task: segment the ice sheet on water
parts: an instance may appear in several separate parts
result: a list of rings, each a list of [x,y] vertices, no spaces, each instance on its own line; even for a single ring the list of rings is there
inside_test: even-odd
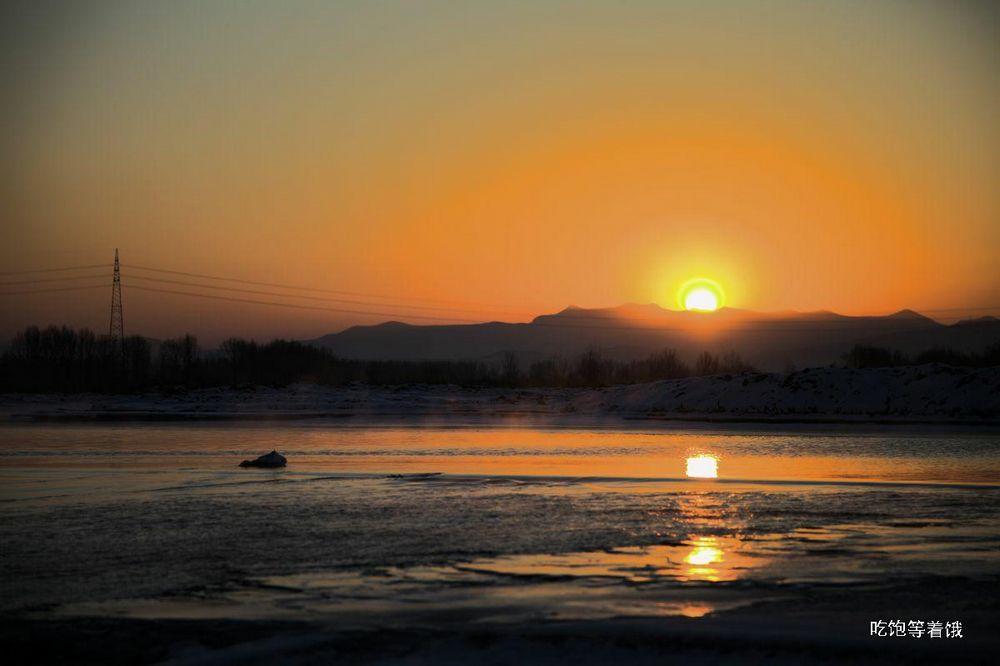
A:
[[[239,579],[319,572],[459,565],[502,558],[659,548],[703,538],[730,545],[735,539],[757,554],[779,547],[778,559],[823,557],[826,564],[813,570],[831,576],[840,569],[829,564],[838,558],[863,564],[931,566],[965,573],[995,569],[995,554],[986,550],[997,546],[1000,503],[982,500],[984,491],[937,487],[891,488],[760,486],[751,488],[601,481],[495,483],[490,479],[436,477],[420,481],[371,476],[299,476],[287,483],[220,483],[161,492],[120,489],[123,479],[101,474],[90,481],[75,470],[70,484],[90,492],[60,499],[0,506],[0,532],[10,584],[5,589],[4,606],[155,595]],[[145,474],[142,481],[167,486],[175,471]],[[836,525],[837,544],[817,542],[817,533],[826,539]],[[747,549],[720,548],[730,559]],[[55,479],[38,486],[58,485]]]

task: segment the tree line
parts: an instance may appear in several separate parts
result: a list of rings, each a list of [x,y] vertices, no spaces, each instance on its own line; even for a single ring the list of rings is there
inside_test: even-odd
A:
[[[861,344],[857,344],[845,355],[844,360],[847,367],[858,368],[895,367],[939,363],[954,366],[977,367],[991,367],[1000,365],[1000,341],[986,347],[982,353],[968,353],[941,346],[931,348],[915,354],[907,354],[897,349]]]
[[[453,384],[471,387],[595,387],[701,376],[757,372],[734,351],[718,354],[704,351],[689,364],[673,349],[665,349],[642,359],[623,361],[612,358],[599,349],[590,349],[572,358],[552,358],[524,363],[510,351],[494,362],[433,360],[419,361],[361,360],[341,358],[327,350],[292,341],[278,339],[264,344],[236,337],[225,340],[217,351],[203,352],[195,336],[187,335],[154,343],[137,335],[116,342],[87,330],[53,326],[43,329],[31,326],[16,334],[0,358],[0,392],[134,392],[155,389],[166,391],[209,387],[260,385],[281,386],[299,382],[333,385]],[[937,347],[915,355],[868,345],[856,345],[844,357],[846,367],[862,368],[934,363],[962,366],[1000,366],[1000,343],[988,347],[981,355]]]
[[[340,358],[328,350],[281,339],[263,343],[233,337],[224,341],[218,349],[206,354],[192,334],[155,343],[139,336],[130,336],[116,345],[109,336],[98,336],[89,330],[52,326],[43,329],[32,326],[16,334],[0,359],[0,392],[132,392],[158,388],[162,390],[224,386],[265,385],[279,386],[300,382],[335,385],[358,383],[375,385],[424,384],[455,384],[464,386],[529,387],[594,387],[754,370],[735,351],[722,354],[703,352],[689,365],[674,349],[666,349],[640,360],[624,361],[613,359],[599,349],[590,349],[573,358],[555,358],[523,363],[510,351],[494,362],[433,360],[419,361],[361,360]]]

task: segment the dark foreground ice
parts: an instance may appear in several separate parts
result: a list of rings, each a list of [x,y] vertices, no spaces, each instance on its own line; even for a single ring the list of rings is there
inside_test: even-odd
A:
[[[354,430],[281,426],[245,428],[215,427],[26,426],[3,429],[9,454],[0,468],[3,641],[17,662],[177,663],[663,663],[674,658],[690,663],[993,662],[1000,593],[1000,487],[994,434],[621,432],[421,428]],[[284,470],[233,470],[232,460],[267,441],[300,443],[295,466]],[[963,638],[870,637],[870,621],[962,622]],[[719,480],[685,479],[682,460],[693,453],[719,456]]]

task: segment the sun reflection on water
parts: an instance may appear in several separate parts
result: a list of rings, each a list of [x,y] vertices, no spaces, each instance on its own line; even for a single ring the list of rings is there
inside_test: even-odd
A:
[[[725,557],[715,537],[697,537],[692,545],[691,551],[685,556],[684,561],[689,566],[686,572],[688,579],[715,581],[720,581],[720,569]]]
[[[698,546],[691,551],[684,560],[689,564],[702,566],[707,565],[722,559],[722,552],[718,549],[712,546]]]
[[[689,478],[718,478],[718,457],[710,455],[699,455],[686,458],[686,473]]]

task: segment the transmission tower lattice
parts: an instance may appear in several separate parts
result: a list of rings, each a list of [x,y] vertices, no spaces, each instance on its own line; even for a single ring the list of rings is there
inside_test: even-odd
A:
[[[116,354],[124,355],[124,331],[121,284],[118,249],[116,247],[115,251],[110,322],[110,330],[109,334],[111,338],[112,346]]]

